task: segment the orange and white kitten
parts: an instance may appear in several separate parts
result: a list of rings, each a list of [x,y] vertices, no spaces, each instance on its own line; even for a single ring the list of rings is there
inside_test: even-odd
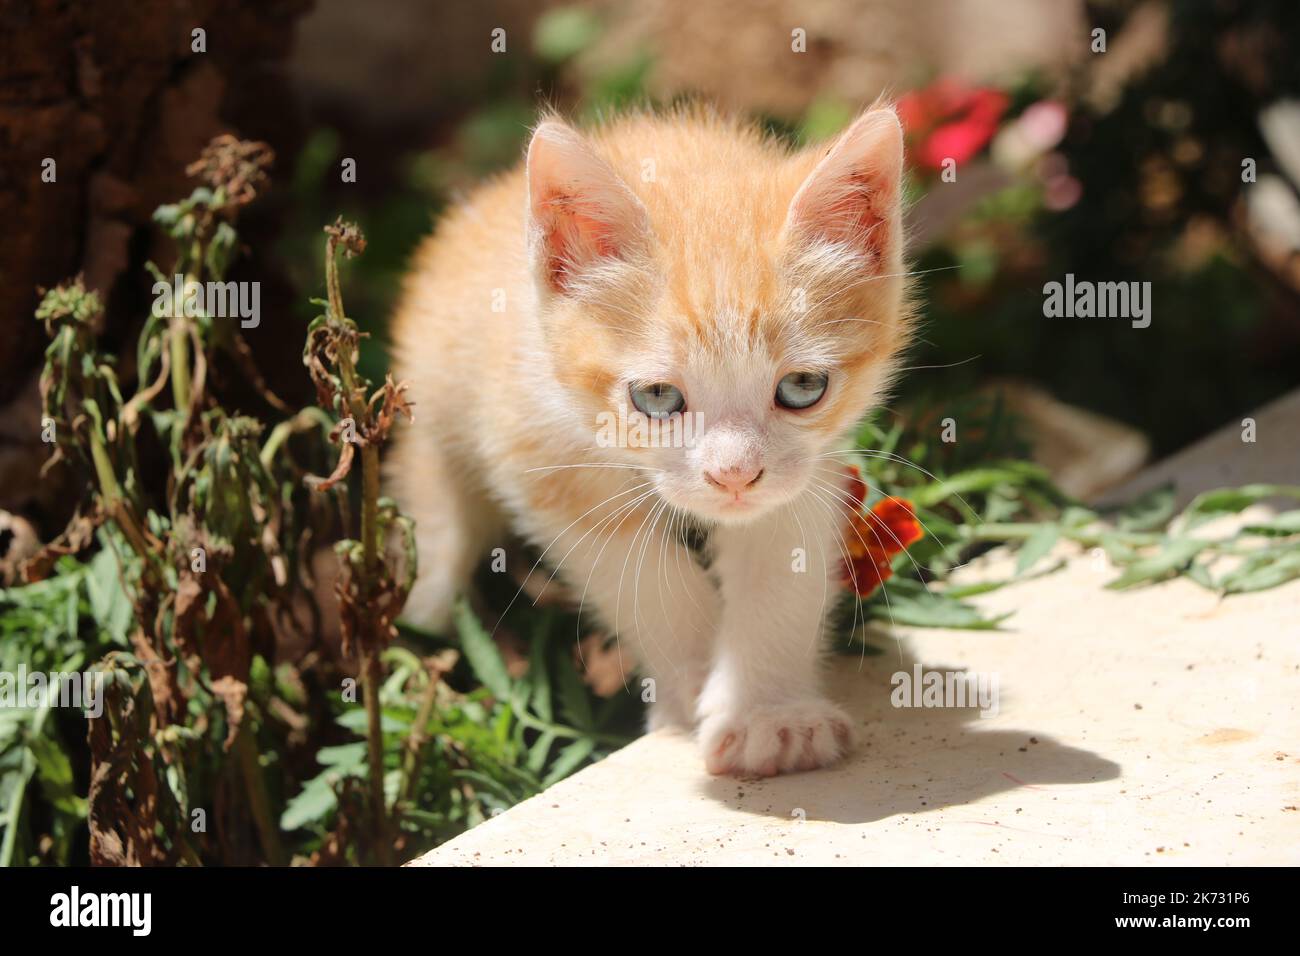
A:
[[[410,381],[417,417],[388,462],[390,487],[417,523],[421,575],[406,612],[416,622],[440,628],[479,560],[513,533],[543,551],[541,575],[557,573],[596,618],[632,649],[654,689],[650,726],[697,726],[706,766],[713,773],[770,774],[829,765],[852,747],[853,723],[821,690],[822,628],[837,593],[848,503],[840,449],[895,373],[908,328],[900,214],[902,133],[891,108],[866,111],[832,143],[793,154],[754,128],[701,109],[620,118],[584,134],[551,117],[535,128],[524,165],[469,195],[418,252],[395,322],[397,378]],[[708,533],[705,561],[684,545],[686,526]]]

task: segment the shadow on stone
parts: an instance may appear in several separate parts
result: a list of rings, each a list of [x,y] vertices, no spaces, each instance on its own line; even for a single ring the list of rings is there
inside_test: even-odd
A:
[[[738,811],[750,814],[858,824],[898,816],[921,815],[940,808],[966,805],[998,792],[1053,785],[1055,799],[1068,800],[1070,791],[1059,785],[1086,785],[1120,776],[1120,765],[1097,754],[1060,743],[1035,728],[1005,729],[1006,719],[982,720],[978,707],[895,707],[891,705],[892,675],[900,671],[912,674],[916,661],[905,653],[901,663],[893,651],[864,660],[860,668],[839,666],[832,677],[832,695],[858,719],[859,746],[844,763],[818,771],[764,779],[712,777],[701,788],[706,795]],[[931,664],[923,667],[925,674],[962,670]],[[1003,708],[1014,695],[1015,687],[1000,687]],[[992,823],[972,820],[972,825],[1016,825],[1013,818]]]

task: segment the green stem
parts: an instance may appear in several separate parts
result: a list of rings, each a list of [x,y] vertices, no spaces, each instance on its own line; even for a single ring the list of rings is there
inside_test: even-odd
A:
[[[189,359],[189,338],[184,318],[180,315],[173,315],[170,321],[168,336],[171,361],[171,383],[175,408],[184,417],[188,417],[191,395],[191,383]],[[174,305],[173,309],[179,308]]]
[[[251,813],[268,862],[271,866],[284,866],[285,861],[279,839],[278,827],[272,816],[270,801],[258,762],[254,741],[251,733],[246,726],[241,728],[236,737],[235,746],[240,769],[243,779]]]
[[[378,447],[373,444],[367,444],[362,451],[363,490],[361,528],[363,551],[363,566],[365,573],[365,583],[368,590],[373,578],[378,560],[379,526],[378,517],[378,502],[380,486],[380,464]]]
[[[440,675],[435,669],[426,667],[425,672],[428,680],[422,694],[415,720],[411,727],[402,764],[402,774],[398,794],[399,801],[404,802],[409,800],[417,773],[422,750],[427,738],[426,729],[433,712]]]
[[[192,393],[192,384],[190,368],[189,335],[188,320],[184,313],[184,304],[173,302],[169,328],[169,346],[172,360],[171,381],[176,410],[181,413],[183,422],[188,422]],[[190,250],[190,270],[186,271],[182,289],[187,288],[190,282],[202,282],[205,242],[203,234],[206,230],[206,221],[196,227]]]
[[[121,491],[102,436],[96,428],[92,426],[89,433],[92,459],[103,500],[107,510],[112,511],[122,498]]]
[[[134,516],[117,480],[103,437],[93,424],[89,431],[91,455],[105,511],[117,524],[132,547],[142,559],[149,580],[154,580],[155,566],[158,556],[150,547]]]
[[[376,834],[376,846],[379,862],[383,865],[391,865],[391,845],[389,841],[384,791],[383,768],[382,718],[379,699],[380,676],[378,659],[373,652],[367,651],[362,654],[363,689],[368,728],[368,751],[370,794]]]
[[[362,641],[361,665],[368,730],[368,754],[371,802],[378,855],[382,864],[390,864],[392,847],[389,838],[383,782],[383,759],[381,715],[379,698],[380,666],[377,653],[379,635],[369,633]],[[370,604],[378,559],[378,542],[379,454],[377,445],[367,444],[362,449],[362,509],[360,535],[363,551],[362,571],[358,589],[361,604]],[[339,336],[344,346],[338,350],[337,361],[346,401],[353,420],[354,432],[361,433],[368,423],[368,408],[356,375],[352,350],[348,348],[349,338]],[[331,236],[327,242],[326,265],[327,291],[331,320],[341,324],[346,322],[338,276],[335,239]],[[365,627],[374,626],[375,617],[367,615]]]
[[[296,414],[293,418],[279,423],[273,430],[259,453],[259,458],[263,468],[270,469],[279,450],[293,433],[306,430],[314,426],[321,427],[327,434],[333,426],[333,422],[325,412],[316,406],[308,406]]]

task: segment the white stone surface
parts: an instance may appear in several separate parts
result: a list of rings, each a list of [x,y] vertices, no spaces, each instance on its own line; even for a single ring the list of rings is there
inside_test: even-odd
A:
[[[1183,579],[1121,593],[1103,589],[1116,571],[1077,551],[1065,569],[975,599],[993,612],[1015,611],[1002,632],[899,629],[884,655],[836,661],[834,693],[858,718],[863,743],[848,762],[827,770],[758,781],[709,777],[689,737],[661,732],[649,736],[415,861],[413,865],[592,865],[1300,864],[1300,583],[1223,600]],[[1135,488],[1175,476],[1182,498],[1207,487],[1261,480],[1300,482],[1300,393],[1258,412],[1259,443],[1242,448],[1236,424],[1138,478]],[[999,678],[999,713],[985,719],[974,709],[899,709],[890,705],[891,675],[919,662],[928,670],[967,669]],[[977,573],[1005,572],[1004,560],[994,554]]]

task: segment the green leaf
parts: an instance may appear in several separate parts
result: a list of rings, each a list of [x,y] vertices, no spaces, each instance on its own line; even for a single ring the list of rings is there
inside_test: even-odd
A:
[[[1217,516],[1238,513],[1250,505],[1271,498],[1288,497],[1300,499],[1300,486],[1272,484],[1254,484],[1233,488],[1222,488],[1200,494],[1185,508],[1183,514],[1186,520],[1186,527],[1191,528]]]
[[[368,716],[364,708],[360,706],[356,706],[340,715],[336,721],[340,726],[363,735],[368,732]],[[409,728],[409,721],[404,721],[385,713],[381,713],[380,725],[382,733],[405,733]]]
[[[280,829],[287,831],[294,830],[313,822],[321,821],[337,808],[337,797],[330,782],[340,777],[337,771],[331,769],[307,781],[302,790],[288,802],[280,818]]]
[[[1141,532],[1154,531],[1164,527],[1173,516],[1175,508],[1175,498],[1174,485],[1170,483],[1151,490],[1137,498],[1122,509],[1117,520],[1117,525],[1120,530]]]
[[[454,615],[462,650],[475,676],[494,696],[503,701],[509,699],[511,691],[511,680],[503,659],[494,641],[481,625],[466,601],[462,598],[456,604]]]
[[[1016,565],[1016,575],[1023,574],[1050,552],[1060,537],[1060,529],[1054,524],[1045,524],[1033,533],[1026,539],[1019,552]]]
[[[1006,578],[1008,579],[983,581],[966,585],[954,586],[949,586],[944,589],[945,596],[952,599],[957,600],[992,592],[998,590],[1012,582],[1016,578]]]
[[[1077,529],[1085,527],[1097,520],[1097,514],[1089,509],[1072,505],[1064,509],[1059,520],[1060,526],[1071,529]]]
[[[109,544],[106,532],[101,531],[100,536],[101,549],[89,563],[89,572],[85,578],[87,594],[93,619],[115,643],[124,647],[128,646],[128,637],[133,618],[133,607],[122,586],[116,554]]]
[[[1287,496],[1300,498],[1300,486],[1292,486],[1272,484],[1254,484],[1233,488],[1225,488],[1209,491],[1197,496],[1188,506],[1186,510],[1192,512],[1237,512],[1258,501],[1273,497],[1283,497]]]
[[[1219,582],[1219,587],[1226,593],[1241,593],[1268,589],[1300,577],[1300,548],[1292,550],[1272,551],[1265,554],[1250,557],[1237,568],[1223,576]]]
[[[1002,486],[1019,487],[1035,483],[1044,483],[1048,481],[1047,473],[1040,467],[1028,462],[1008,462],[1000,466],[977,468],[961,472],[945,480],[928,483],[908,493],[915,504],[922,507],[930,507],[951,497],[980,492],[990,492]]]
[[[540,773],[544,767],[552,746],[557,737],[557,733],[548,730],[542,733],[530,748],[527,763],[528,769],[535,773]]]
[[[1151,582],[1179,571],[1211,543],[1207,541],[1190,538],[1174,538],[1167,543],[1162,550],[1151,556],[1138,558],[1129,563],[1121,576],[1105,585],[1108,589],[1119,590],[1139,584]]]
[[[518,802],[520,796],[514,792],[502,781],[491,777],[479,771],[465,769],[453,771],[453,778],[468,780],[481,790],[494,795],[507,804],[510,805]]]
[[[1275,536],[1283,536],[1300,533],[1300,508],[1280,514],[1267,521],[1246,526],[1243,531],[1253,534]]]
[[[27,744],[36,761],[36,775],[46,799],[59,811],[77,818],[84,818],[87,808],[85,799],[76,794],[72,768],[69,758],[57,742],[44,735],[29,738]]]
[[[872,602],[871,613],[877,619],[901,625],[958,629],[987,630],[997,629],[1002,621],[1010,617],[1010,613],[988,618],[978,608],[936,593],[912,597],[889,595],[888,601]]]
[[[1220,589],[1213,579],[1205,563],[1194,561],[1186,570],[1185,576],[1203,588],[1216,592]]]
[[[533,711],[544,721],[552,722],[554,718],[553,712],[551,686],[547,655],[551,618],[548,614],[534,634],[530,650],[530,661],[529,674],[532,684],[530,705]]]
[[[591,754],[595,748],[595,741],[589,738],[582,738],[575,741],[564,748],[541,783],[545,787],[549,786],[567,776],[580,766]]]
[[[593,719],[588,689],[581,679],[574,663],[568,655],[559,654],[557,688],[561,710],[573,726],[580,730],[591,730]]]
[[[367,742],[358,742],[339,746],[323,747],[316,754],[317,761],[324,766],[340,771],[362,770],[366,765],[367,757]]]

